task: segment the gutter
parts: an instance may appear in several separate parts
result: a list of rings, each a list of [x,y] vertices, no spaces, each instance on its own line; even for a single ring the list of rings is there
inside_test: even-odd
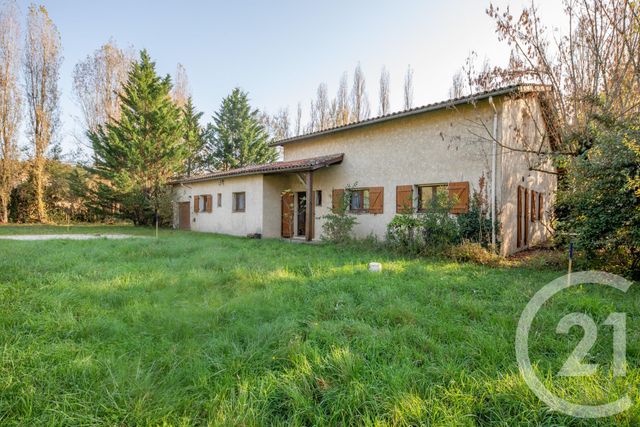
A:
[[[492,137],[493,141],[492,145],[491,164],[491,196],[490,194],[491,202],[491,242],[495,251],[496,243],[496,203],[497,199],[496,184],[497,158],[497,141],[498,113],[492,95],[487,99],[494,112],[493,121],[493,126]]]

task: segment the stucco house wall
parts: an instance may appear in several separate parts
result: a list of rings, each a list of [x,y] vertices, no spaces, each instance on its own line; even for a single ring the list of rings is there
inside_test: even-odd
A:
[[[549,208],[553,205],[556,182],[555,175],[532,170],[532,166],[553,171],[549,161],[540,163],[538,156],[517,151],[540,134],[535,130],[544,124],[537,96],[498,96],[493,99],[495,109],[486,97],[477,102],[407,116],[359,127],[305,138],[283,144],[284,162],[344,153],[341,163],[313,171],[313,190],[322,192],[322,204],[315,207],[314,239],[321,239],[324,217],[332,208],[332,190],[354,185],[361,188],[384,187],[383,212],[378,214],[366,213],[357,214],[356,236],[361,238],[371,235],[384,239],[387,225],[396,214],[396,186],[469,182],[471,197],[483,187],[484,196],[490,200],[492,178],[493,120],[497,112],[496,177],[497,219],[500,225],[498,233],[503,255],[517,250],[517,199],[518,185],[544,194],[545,213],[541,221],[529,224],[529,246],[543,242],[549,234],[550,218]],[[198,194],[213,194],[213,213],[195,213],[191,210],[191,229],[238,235],[260,233],[265,237],[281,237],[282,217],[281,195],[285,191],[304,192],[306,188],[302,175],[284,172],[261,175],[239,176],[180,185],[176,186],[176,201],[188,201]],[[246,192],[246,213],[231,212],[231,193],[239,191]],[[223,208],[216,207],[217,192],[223,196]],[[297,219],[294,214],[294,233],[297,229]],[[294,200],[294,212],[297,208],[297,196]],[[548,140],[542,143],[548,149]],[[517,149],[505,149],[501,145]]]
[[[328,213],[331,208],[331,190],[355,184],[359,187],[384,187],[384,206],[382,214],[363,213],[358,215],[354,231],[357,236],[364,237],[370,234],[384,239],[387,225],[396,214],[396,186],[469,181],[471,189],[478,191],[480,178],[490,174],[490,159],[491,145],[487,140],[472,136],[469,132],[469,122],[491,121],[493,112],[487,104],[478,108],[464,107],[455,111],[449,110],[405,118],[347,131],[307,141],[284,145],[284,160],[294,160],[341,152],[345,155],[342,163],[327,169],[316,171],[314,177],[314,189],[323,191],[325,203],[316,210],[317,223],[316,236],[320,234],[323,221],[322,216]],[[303,191],[303,186],[292,181],[293,191]]]
[[[263,225],[263,175],[251,175],[210,181],[181,184],[174,186],[174,211],[175,213],[179,202],[190,202],[190,222],[192,231],[213,232],[232,235],[243,236],[254,233],[262,233]],[[195,195],[208,195],[212,195],[212,212],[194,212],[193,200]],[[246,205],[245,212],[232,212],[232,197],[233,192],[246,192]],[[222,207],[217,207],[217,194],[221,194]],[[177,213],[174,217],[174,227],[178,225],[176,221]]]

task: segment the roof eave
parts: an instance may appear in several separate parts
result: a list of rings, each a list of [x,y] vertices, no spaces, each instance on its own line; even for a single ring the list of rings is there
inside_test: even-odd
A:
[[[169,185],[180,185],[184,184],[211,181],[222,179],[256,175],[263,175],[304,172],[317,170],[334,165],[339,164],[343,161],[343,154],[334,159],[326,162],[315,165],[308,165],[292,168],[261,171],[249,171],[241,173],[222,173],[218,175],[188,178],[176,180],[169,182]]]

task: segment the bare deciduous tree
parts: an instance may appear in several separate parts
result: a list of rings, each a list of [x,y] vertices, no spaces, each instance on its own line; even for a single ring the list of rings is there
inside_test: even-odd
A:
[[[390,109],[390,88],[389,90],[390,82],[390,76],[388,71],[385,66],[382,67],[379,83],[379,108],[378,112],[380,115],[384,115],[388,113]]]
[[[47,222],[47,214],[44,199],[45,181],[45,156],[59,122],[59,97],[58,82],[62,59],[60,34],[44,6],[31,5],[27,14],[26,37],[24,63],[25,90],[28,109],[29,125],[29,134],[33,147],[33,163],[31,172],[34,190],[33,213],[38,221]]]
[[[316,131],[323,130],[331,126],[330,103],[328,96],[328,92],[326,83],[321,83],[318,87],[316,96],[316,100],[311,102],[310,131]]]
[[[185,68],[182,64],[178,63],[175,74],[173,80],[173,86],[171,94],[173,99],[177,106],[183,108],[186,104],[188,100],[191,95],[190,90],[187,73]]]
[[[336,105],[335,116],[334,121],[336,126],[339,126],[347,124],[350,122],[351,113],[348,92],[348,76],[347,72],[344,72],[340,80],[337,94],[336,99]]]
[[[453,99],[461,97],[465,95],[465,89],[464,78],[462,70],[458,70],[452,77],[452,84],[449,91],[449,97]]]
[[[353,84],[351,94],[351,110],[353,118],[353,121],[360,121],[366,119],[370,116],[370,110],[367,92],[366,89],[366,80],[360,64],[359,62],[355,69],[353,79]]]
[[[114,41],[110,40],[90,55],[75,65],[73,76],[73,89],[75,98],[82,112],[85,130],[94,132],[98,126],[120,118],[120,103],[118,96],[127,77],[133,58],[133,54],[118,47]]]
[[[295,126],[295,135],[297,136],[301,135],[302,129],[302,106],[300,102],[298,102],[296,111]]]
[[[14,2],[8,2],[0,5],[0,223],[8,223],[8,208],[11,192],[17,183],[19,172],[18,162],[19,158],[18,144],[17,144],[19,124],[21,116],[21,98],[18,83],[18,78],[20,59],[20,27],[18,17],[18,8]]]
[[[533,82],[545,84],[552,89],[549,93],[547,106],[555,124],[566,133],[581,132],[595,114],[603,113],[614,118],[623,118],[640,112],[640,21],[640,4],[626,0],[565,0],[566,34],[554,35],[541,21],[535,3],[523,10],[518,17],[512,15],[508,8],[503,12],[492,4],[486,12],[494,20],[499,38],[509,44],[513,50],[508,67],[490,69],[491,86],[523,82]],[[569,152],[577,152],[579,147],[564,147]],[[480,73],[477,80],[485,79],[484,74]]]
[[[410,65],[409,65],[405,74],[404,83],[403,89],[404,101],[403,105],[405,110],[409,109],[413,107],[413,96],[414,98],[413,90],[414,92],[413,85],[413,70]]]

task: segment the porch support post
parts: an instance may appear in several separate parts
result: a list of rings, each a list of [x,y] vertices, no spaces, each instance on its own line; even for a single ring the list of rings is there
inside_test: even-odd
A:
[[[308,171],[306,174],[306,222],[305,237],[307,241],[313,240],[314,234],[315,203],[313,191],[313,171]]]

